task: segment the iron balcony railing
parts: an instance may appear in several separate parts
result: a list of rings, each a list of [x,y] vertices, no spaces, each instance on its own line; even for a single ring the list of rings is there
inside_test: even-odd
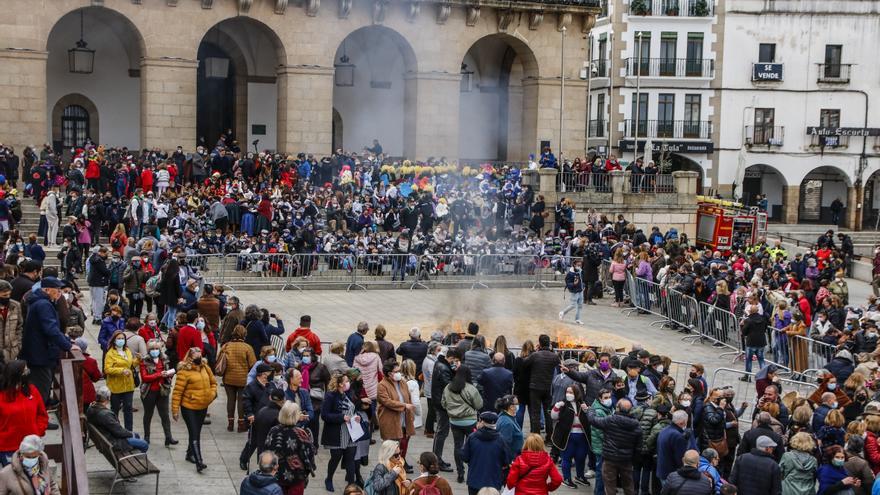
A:
[[[712,138],[712,121],[661,120],[640,120],[638,127],[638,138],[681,139],[693,139],[708,140]],[[625,137],[634,137],[636,129],[635,122],[632,118],[625,121]]]
[[[849,136],[844,135],[838,136],[828,136],[812,135],[810,145],[811,147],[830,148],[839,148],[848,147],[849,143]]]
[[[590,120],[589,127],[589,137],[596,137],[600,138],[605,137],[606,120]]]
[[[753,125],[745,126],[744,137],[744,144],[748,146],[782,146],[784,141],[784,126],[764,125],[753,126]]]
[[[851,70],[853,64],[828,64],[822,63],[818,65],[818,75],[817,82],[822,83],[827,83],[844,84],[850,82]]]
[[[675,77],[682,78],[686,77],[709,78],[714,77],[714,60],[710,59],[668,58],[630,58],[626,59],[627,77]]]
[[[629,6],[629,14],[638,16],[699,17],[709,17],[714,15],[714,9],[713,0],[631,0]]]

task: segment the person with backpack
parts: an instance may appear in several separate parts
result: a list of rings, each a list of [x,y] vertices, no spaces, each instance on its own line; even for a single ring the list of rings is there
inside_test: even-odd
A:
[[[424,452],[419,456],[418,467],[420,472],[420,476],[412,481],[410,492],[411,495],[453,495],[452,489],[448,481],[439,475],[439,461],[436,455],[431,452]]]
[[[699,454],[696,450],[687,450],[682,458],[683,466],[670,474],[664,484],[660,495],[715,495],[715,484],[713,479],[699,470],[700,459]]]
[[[566,290],[569,294],[569,304],[559,312],[559,318],[561,321],[570,310],[575,309],[575,323],[579,325],[583,325],[581,318],[581,310],[583,306],[584,292],[584,288],[583,275],[581,269],[582,259],[575,259],[565,278],[565,286]]]

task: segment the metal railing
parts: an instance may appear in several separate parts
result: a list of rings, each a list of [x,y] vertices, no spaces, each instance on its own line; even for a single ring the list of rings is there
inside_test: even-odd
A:
[[[695,139],[708,140],[712,138],[712,121],[664,120],[649,120],[641,119],[638,123],[638,138],[653,138],[662,139],[666,138],[679,139]],[[625,119],[625,137],[631,137],[635,136],[635,119]]]
[[[633,77],[688,77],[711,78],[715,76],[714,60],[710,59],[666,58],[626,58],[626,77]]]
[[[814,370],[823,368],[831,361],[838,350],[837,346],[833,345],[798,334],[787,334],[786,329],[777,329],[770,327],[772,338],[771,347],[775,362],[786,368],[790,369],[794,376],[802,376],[809,370]]]
[[[832,64],[822,63],[818,63],[818,72],[817,83],[829,83],[844,84],[850,82],[851,69],[853,64],[848,64],[836,63]]]
[[[641,16],[668,16],[707,17],[713,15],[713,2],[710,0],[645,0],[641,2],[633,1],[630,2],[629,14]]]
[[[611,182],[612,178],[610,174],[604,173],[572,172],[563,172],[558,174],[558,185],[557,189],[561,192],[578,192],[591,191],[599,193],[611,193],[612,189]]]
[[[60,391],[60,402],[61,444],[46,444],[46,453],[57,463],[61,463],[61,492],[70,495],[89,495],[89,486],[83,441],[82,414],[83,409],[82,398],[82,365],[85,359],[80,351],[71,351],[67,356],[60,360],[60,370],[58,383]]]
[[[827,136],[811,135],[810,147],[835,148],[849,147],[849,136],[844,135],[840,136]]]
[[[782,146],[784,142],[784,126],[762,125],[757,126],[747,125],[744,130],[744,145],[749,146]]]
[[[633,193],[676,193],[674,177],[670,174],[634,174],[630,174],[630,186],[629,191]]]

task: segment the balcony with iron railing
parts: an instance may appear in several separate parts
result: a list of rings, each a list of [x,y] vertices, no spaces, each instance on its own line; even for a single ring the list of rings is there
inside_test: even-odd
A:
[[[782,146],[784,142],[784,126],[762,125],[757,126],[747,125],[744,131],[744,145],[749,146],[765,146],[769,147],[778,146]]]
[[[710,59],[650,58],[627,58],[626,63],[626,76],[630,77],[691,78],[714,78],[714,60]]]
[[[678,17],[710,17],[714,15],[713,0],[631,0],[629,6],[629,14],[633,16],[655,16]]]
[[[625,122],[625,138],[635,137],[637,131],[638,138],[664,139],[681,139],[712,140],[712,121],[661,120],[640,120],[637,130],[633,119],[627,119]]]
[[[818,135],[812,135],[809,146],[815,148],[820,148],[824,149],[833,148],[846,148],[849,144],[849,136],[845,135],[824,136]]]
[[[821,63],[816,65],[818,66],[818,74],[817,83],[838,84],[846,84],[850,82],[851,69],[853,64],[827,64]]]
[[[588,137],[594,138],[604,138],[606,134],[605,127],[606,129],[606,120],[590,120],[589,125],[588,133]]]

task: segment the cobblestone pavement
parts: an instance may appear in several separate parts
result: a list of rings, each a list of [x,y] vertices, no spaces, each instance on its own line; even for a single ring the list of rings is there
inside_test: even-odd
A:
[[[720,357],[721,351],[707,344],[683,342],[679,333],[652,324],[659,319],[652,315],[625,315],[620,309],[612,307],[607,297],[594,306],[584,306],[585,327],[573,324],[573,313],[568,313],[567,322],[558,322],[557,315],[564,302],[562,290],[493,289],[489,290],[409,290],[352,292],[332,291],[279,292],[259,291],[237,293],[244,304],[256,303],[276,313],[283,319],[288,334],[294,330],[301,314],[311,314],[314,329],[324,341],[344,340],[361,320],[367,321],[372,328],[377,324],[385,324],[392,342],[401,342],[412,325],[420,326],[426,339],[434,328],[462,325],[472,320],[480,322],[490,343],[502,333],[514,347],[545,332],[555,335],[561,332],[591,344],[611,342],[616,346],[638,341],[654,353],[671,356],[674,360],[704,363],[711,386],[713,373],[720,368],[742,369],[742,362],[733,363],[730,356]],[[226,432],[225,395],[220,386],[219,398],[210,407],[213,424],[205,427],[202,435],[203,455],[209,468],[201,474],[196,473],[193,465],[184,460],[186,433],[183,421],[172,423],[173,433],[182,444],[166,449],[159,441],[149,452],[149,457],[161,470],[159,493],[177,493],[223,495],[236,493],[244,474],[238,467],[238,458],[247,434]],[[107,494],[113,477],[108,463],[93,447],[86,451],[91,494]],[[134,482],[117,484],[116,493],[153,495],[155,478],[145,477]],[[325,493],[323,485],[329,452],[319,448],[317,473],[305,493]],[[721,371],[718,376],[718,383],[740,385],[738,397],[752,398],[754,385],[735,381],[735,374]],[[419,453],[430,449],[431,441],[420,432],[411,440],[408,459],[413,464]],[[850,293],[853,301],[862,302],[869,292],[868,284],[850,281]],[[467,494],[467,486],[455,483],[454,476],[447,476],[457,495]],[[154,440],[162,439],[159,418],[154,416],[152,428]],[[344,473],[337,471],[335,478],[336,492],[342,493]],[[445,459],[452,461],[452,436],[446,442]],[[138,411],[135,415],[135,431],[142,432],[142,416]],[[89,327],[87,337],[94,343],[99,328]],[[556,492],[563,494],[576,492],[563,486]],[[578,493],[592,493],[592,489],[580,487]],[[371,462],[375,461],[378,444],[371,454]]]

